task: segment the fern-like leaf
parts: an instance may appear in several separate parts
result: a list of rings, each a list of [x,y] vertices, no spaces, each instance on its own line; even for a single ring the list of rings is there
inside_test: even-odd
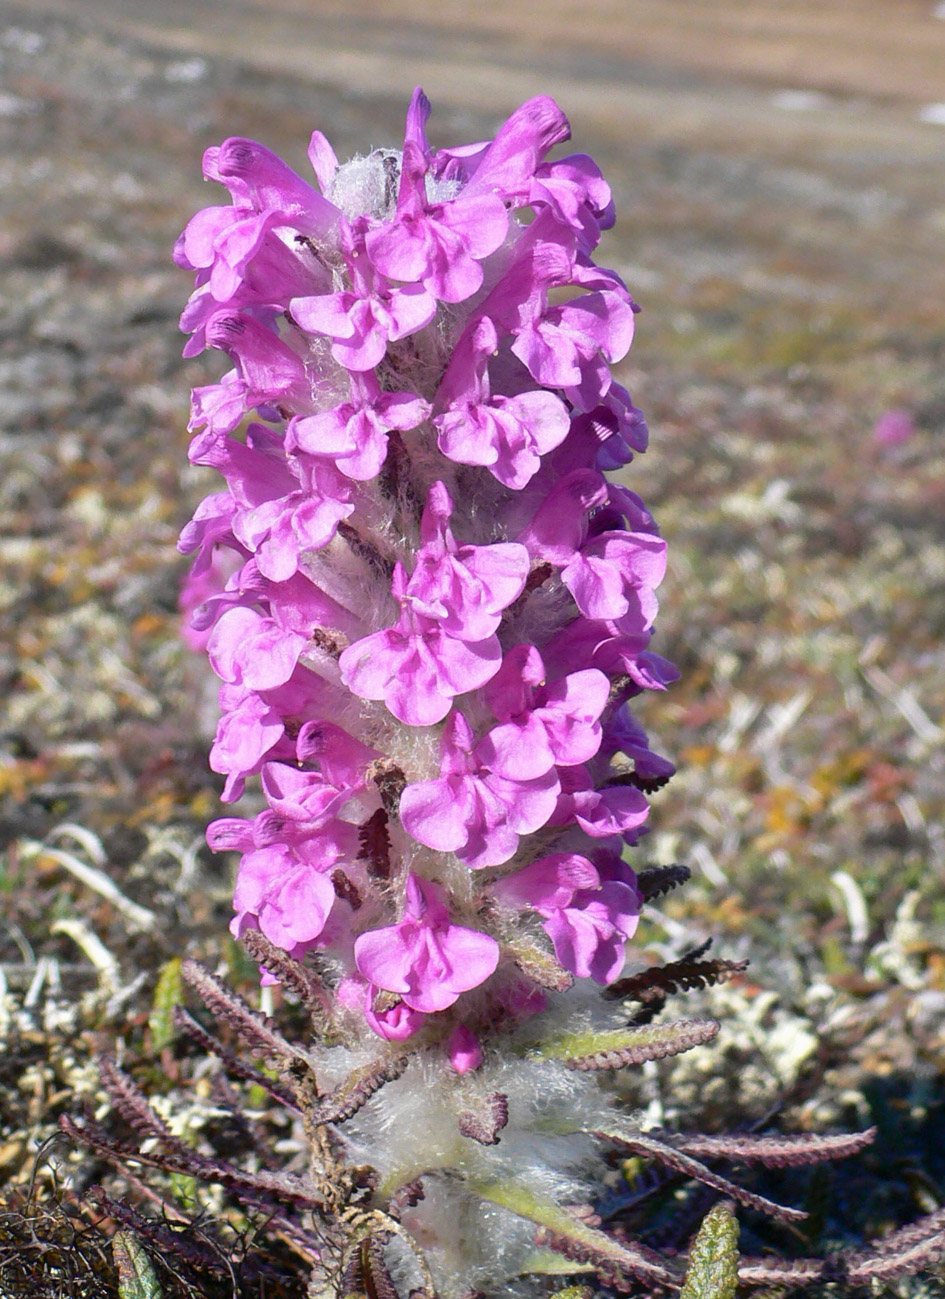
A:
[[[861,1133],[832,1135],[803,1134],[757,1136],[753,1135],[711,1136],[659,1133],[660,1139],[698,1159],[721,1159],[738,1164],[760,1164],[766,1167],[779,1168],[816,1164],[828,1160],[847,1158],[867,1148],[875,1140],[876,1131],[875,1126]]]
[[[840,1280],[843,1276],[843,1269],[838,1269],[832,1260],[803,1259],[781,1260],[773,1256],[743,1258],[739,1264],[739,1280],[741,1284],[751,1286],[801,1287],[816,1281]]]
[[[691,877],[691,869],[679,863],[661,866],[653,866],[645,868],[637,874],[636,885],[644,900],[648,902],[686,883]]]
[[[680,1020],[669,1023],[595,1032],[570,1034],[537,1044],[533,1053],[542,1057],[562,1060],[570,1070],[589,1071],[639,1065],[649,1060],[657,1060],[681,1053],[712,1040],[719,1033],[720,1025],[717,1020]]]
[[[100,1078],[116,1110],[128,1124],[141,1133],[171,1143],[176,1141],[165,1123],[153,1110],[144,1095],[130,1077],[118,1068],[113,1058],[101,1054],[96,1062]]]
[[[187,959],[182,968],[184,977],[196,991],[206,1006],[217,1019],[230,1025],[249,1049],[260,1057],[290,1063],[298,1060],[311,1068],[311,1063],[307,1053],[287,1042],[265,1015],[252,1009],[244,999],[230,989],[218,978],[197,961]]]
[[[386,1083],[400,1076],[406,1068],[410,1058],[406,1055],[381,1057],[358,1069],[353,1070],[340,1085],[321,1099],[312,1117],[316,1124],[331,1124],[340,1123],[351,1117]]]
[[[59,1126],[70,1137],[119,1169],[130,1162],[219,1184],[231,1189],[240,1199],[259,1207],[272,1200],[292,1203],[302,1208],[321,1209],[324,1200],[302,1179],[290,1173],[246,1172],[221,1159],[205,1155],[185,1145],[176,1138],[162,1139],[162,1146],[147,1152],[114,1140],[96,1123],[87,1117],[80,1126],[68,1116],[61,1116]]]
[[[293,1112],[301,1112],[297,1099],[288,1086],[274,1080],[245,1062],[221,1043],[182,1007],[176,1007],[175,1018],[178,1028],[206,1051],[216,1056],[230,1075],[241,1080],[260,1087],[281,1105]]]
[[[363,1266],[366,1293],[373,1299],[401,1299],[385,1259],[385,1246],[388,1236],[381,1234],[375,1234],[362,1244]]]
[[[733,1183],[682,1151],[674,1148],[648,1134],[633,1129],[614,1126],[607,1129],[594,1129],[591,1134],[611,1142],[621,1148],[654,1159],[681,1175],[711,1187],[743,1205],[784,1221],[803,1221],[807,1216],[805,1212],[782,1206]]]
[[[893,1233],[874,1247],[847,1261],[848,1274],[853,1283],[862,1285],[874,1281],[889,1280],[926,1269],[940,1262],[945,1254],[945,1208],[941,1208],[918,1221]]]
[[[691,1249],[689,1266],[679,1299],[734,1299],[738,1283],[738,1225],[730,1206],[723,1202],[714,1206],[705,1217]]]
[[[296,995],[312,1016],[315,1029],[324,1036],[330,1028],[333,1014],[333,1000],[331,994],[313,972],[304,966],[287,952],[273,943],[260,930],[248,930],[241,936],[241,940],[251,958],[271,973],[283,986]]]
[[[674,962],[640,971],[616,982],[605,989],[604,994],[608,999],[630,1000],[643,1003],[660,1000],[681,990],[686,991],[705,988],[726,982],[744,971],[750,963],[746,960],[728,960],[719,958],[708,960],[699,960],[710,944],[704,946]]]

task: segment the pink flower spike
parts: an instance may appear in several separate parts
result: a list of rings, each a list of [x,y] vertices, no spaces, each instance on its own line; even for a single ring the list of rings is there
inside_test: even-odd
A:
[[[354,946],[356,965],[361,974],[377,986],[398,994],[409,1008],[429,1013],[445,1009],[454,1003],[462,993],[478,986],[491,976],[499,962],[499,946],[496,940],[478,931],[452,924],[439,887],[410,872],[406,881],[404,917],[398,924],[361,934]]]
[[[479,1068],[483,1060],[483,1051],[475,1034],[466,1025],[456,1025],[447,1043],[447,1051],[450,1065],[457,1074],[461,1075]]]
[[[547,1004],[538,970],[516,969],[511,953],[536,936],[572,974],[602,982],[616,978],[641,905],[633,875],[617,853],[646,833],[648,797],[672,772],[625,706],[640,691],[665,689],[675,671],[650,649],[665,547],[643,500],[604,476],[646,448],[646,421],[611,372],[631,342],[636,306],[619,275],[592,260],[601,232],[614,221],[611,191],[592,158],[549,154],[570,132],[564,113],[547,95],[528,99],[485,141],[435,151],[426,136],[431,104],[418,87],[407,111],[402,151],[383,145],[341,164],[324,135],[312,133],[304,178],[261,144],[236,136],[205,152],[204,173],[229,193],[188,222],[173,256],[195,279],[181,322],[188,357],[215,348],[223,377],[192,392],[190,460],[223,476],[183,531],[179,547],[193,557],[184,597],[192,632],[222,684],[209,766],[225,778],[224,804],[249,793],[253,815],[218,819],[207,834],[212,848],[241,853],[233,933],[258,930],[299,959],[316,950],[326,966],[339,1042],[354,1050],[365,1033],[424,1052],[452,1077],[487,1067],[492,1035]]]

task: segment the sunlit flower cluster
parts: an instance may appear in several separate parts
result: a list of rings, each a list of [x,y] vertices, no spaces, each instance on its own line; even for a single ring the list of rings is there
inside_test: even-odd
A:
[[[189,584],[192,631],[220,680],[220,719],[210,757],[231,802],[258,776],[266,807],[254,817],[220,819],[209,829],[211,846],[240,851],[233,932],[255,928],[298,958],[317,948],[335,975],[337,1001],[382,1038],[398,1040],[435,1028],[459,1073],[479,1066],[481,1028],[540,1010],[546,991],[577,977],[608,983],[619,976],[642,902],[622,852],[645,832],[648,793],[673,771],[649,746],[626,701],[674,679],[673,667],[648,648],[666,554],[652,518],[635,493],[604,478],[646,447],[646,422],[610,371],[631,346],[636,308],[620,276],[592,261],[602,231],[614,221],[610,192],[596,164],[583,154],[545,160],[570,130],[555,102],[539,96],[515,111],[490,142],[434,151],[425,137],[430,104],[415,91],[402,150],[380,149],[341,165],[319,131],[308,148],[316,186],[253,140],[230,139],[204,156],[204,175],[228,189],[231,203],[204,209],[190,221],[175,249],[178,263],[196,273],[196,287],[182,318],[189,356],[214,347],[233,362],[219,382],[193,391],[191,462],[219,470],[225,488],[203,500],[180,543],[195,558]]]

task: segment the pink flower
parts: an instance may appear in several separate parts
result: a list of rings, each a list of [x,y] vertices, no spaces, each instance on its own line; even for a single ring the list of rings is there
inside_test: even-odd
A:
[[[897,408],[886,411],[877,421],[873,430],[874,441],[879,445],[886,447],[892,447],[904,444],[914,436],[916,429],[914,418],[908,410]]]
[[[430,489],[421,522],[421,543],[414,571],[406,587],[406,599],[415,611],[438,622],[444,631],[465,641],[484,641],[498,630],[503,611],[521,595],[528,574],[530,561],[525,547],[512,543],[459,546],[448,525],[454,504],[443,483],[436,482]]]
[[[293,298],[289,305],[292,317],[300,327],[310,332],[324,334],[333,340],[331,354],[338,363],[354,373],[373,370],[384,358],[389,343],[418,332],[430,322],[436,311],[436,299],[421,284],[408,284],[399,288],[392,287],[370,265],[364,255],[363,218],[354,230],[348,226],[341,241],[352,286],[351,290]]]
[[[287,949],[316,938],[322,932],[335,899],[335,891],[326,871],[333,863],[329,855],[318,855],[313,861],[311,853],[312,843],[304,853],[297,847],[275,844],[245,854],[241,861],[234,897],[235,917],[231,925],[239,929],[247,916],[252,916],[260,929],[272,942]]]
[[[547,684],[541,655],[533,645],[517,645],[505,655],[501,669],[491,681],[485,695],[500,724],[487,734],[478,746],[481,760],[500,775],[513,780],[534,780],[556,765],[569,766],[589,760],[599,749],[601,734],[599,719],[609,696],[609,682],[604,674],[593,668],[576,672]]]
[[[362,934],[355,942],[355,959],[359,972],[375,985],[400,995],[405,1004],[413,1009],[429,1013],[447,1009],[464,992],[480,985],[495,971],[499,958],[499,947],[496,940],[480,932],[452,924],[440,888],[411,872],[406,880],[404,916],[398,924]]]
[[[560,444],[568,434],[570,422],[567,408],[558,396],[544,390],[528,390],[511,395],[492,394],[488,369],[489,358],[498,354],[498,334],[494,321],[482,316],[460,339],[436,397],[437,413],[432,421],[438,431],[438,446],[444,454],[457,463],[486,466],[498,481],[513,489],[523,488],[539,469],[542,456]]]
[[[460,302],[476,292],[484,280],[480,261],[501,246],[509,224],[504,202],[492,191],[461,194],[451,203],[430,202],[426,197],[425,179],[429,164],[418,144],[409,140],[405,142],[395,220],[375,227],[365,236],[365,245],[373,266],[390,279],[422,283],[425,289],[443,302]]]
[[[641,835],[649,812],[649,804],[644,794],[633,786],[619,786],[596,788],[586,767],[574,766],[559,769],[562,791],[551,824],[566,824],[572,820],[587,834],[593,838],[605,838],[621,835],[627,843],[635,843]]]
[[[468,642],[449,634],[439,622],[414,612],[406,596],[407,581],[399,564],[393,578],[393,594],[402,602],[402,615],[395,626],[365,637],[343,651],[338,662],[345,685],[356,694],[368,700],[383,700],[393,716],[410,726],[427,726],[444,719],[455,697],[483,686],[497,671],[502,657],[497,637],[491,635],[478,642]]]
[[[598,472],[586,469],[573,472],[556,484],[519,538],[533,556],[550,562],[561,569],[561,579],[570,590],[580,612],[590,619],[620,620],[630,614],[641,630],[651,626],[658,607],[654,592],[665,572],[665,542],[649,531],[634,532],[614,529],[591,535],[589,513],[596,508],[606,505],[610,498],[607,484]]]
[[[348,477],[359,481],[375,477],[386,459],[388,434],[394,429],[402,431],[414,428],[423,421],[429,410],[428,404],[413,393],[383,393],[373,374],[356,372],[350,376],[351,400],[328,411],[294,420],[288,432],[287,446],[332,461]]]
[[[445,728],[442,741],[441,777],[437,780],[407,785],[400,798],[400,817],[405,830],[420,842],[441,852],[453,852],[474,869],[504,863],[516,853],[521,835],[535,831],[547,822],[554,811],[559,791],[559,781],[553,768],[530,781],[509,780],[490,770],[481,759],[468,723],[460,712],[452,712]]]
[[[426,1018],[424,1013],[409,1006],[401,999],[395,999],[393,1006],[383,1004],[390,999],[390,995],[357,975],[349,975],[344,978],[337,987],[335,995],[339,1004],[361,1013],[374,1033],[386,1041],[404,1041],[413,1035],[420,1027]]]
[[[483,1052],[477,1036],[466,1025],[457,1025],[451,1034],[447,1044],[447,1051],[450,1065],[457,1074],[461,1075],[479,1068],[483,1059]]]
[[[580,977],[589,977],[603,985],[619,977],[623,967],[625,942],[635,933],[642,901],[632,881],[633,875],[613,854],[601,856],[606,874],[617,877],[606,879],[590,860],[575,854],[557,853],[540,859],[522,870],[497,882],[493,891],[500,901],[529,907],[545,918],[543,926],[553,943],[556,956],[565,969]]]

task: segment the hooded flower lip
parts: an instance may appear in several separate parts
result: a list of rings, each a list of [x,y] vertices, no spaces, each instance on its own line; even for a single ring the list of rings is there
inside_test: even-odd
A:
[[[485,934],[451,923],[441,889],[411,872],[406,879],[404,915],[398,924],[362,934],[355,942],[355,959],[359,972],[372,983],[400,995],[405,1004],[412,1009],[430,1013],[446,1009],[454,1003],[462,993],[478,986],[491,976],[499,962],[499,947],[497,941]]]
[[[195,555],[186,597],[195,633],[220,681],[220,719],[209,757],[231,802],[256,775],[265,807],[252,818],[222,817],[208,831],[212,846],[239,851],[234,933],[255,927],[297,957],[318,947],[338,972],[337,1001],[381,1039],[405,1042],[423,1025],[457,1074],[480,1067],[486,1023],[535,1014],[547,1000],[532,977],[511,967],[515,926],[543,924],[560,963],[575,975],[603,982],[616,977],[640,907],[632,876],[614,850],[646,833],[647,797],[671,772],[622,703],[642,689],[665,689],[675,670],[649,648],[666,553],[651,516],[638,496],[602,477],[646,448],[646,421],[610,371],[631,344],[636,307],[618,274],[592,261],[601,233],[613,223],[613,197],[597,165],[585,155],[548,156],[570,131],[555,101],[538,95],[513,112],[491,140],[437,150],[426,137],[431,104],[418,88],[407,112],[403,149],[381,148],[342,164],[317,130],[307,150],[317,187],[256,141],[235,136],[204,155],[205,176],[225,186],[231,200],[199,212],[182,232],[174,257],[196,274],[194,292],[181,318],[190,357],[209,347],[230,358],[226,374],[192,392],[190,460],[220,471],[225,485],[199,506],[179,545]],[[461,999],[501,971],[477,1001],[471,1025]],[[460,1009],[438,1022],[424,1021],[460,1001]]]

